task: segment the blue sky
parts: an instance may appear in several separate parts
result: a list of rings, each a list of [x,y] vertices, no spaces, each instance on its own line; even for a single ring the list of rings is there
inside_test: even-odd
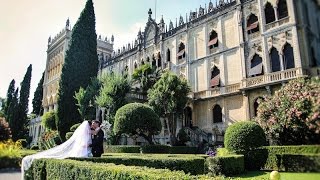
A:
[[[67,18],[70,18],[71,27],[76,22],[85,4],[86,0],[30,0],[26,1],[16,0],[9,0],[1,2],[0,10],[0,97],[5,97],[8,86],[12,79],[16,79],[16,86],[18,86],[22,80],[29,63],[33,65],[30,99],[30,105],[33,98],[33,94],[45,68],[46,59],[47,41],[49,36],[54,37],[64,26]],[[181,14],[184,18],[187,12],[189,15],[190,10],[194,11],[199,9],[200,5],[203,7],[208,4],[210,0],[93,0],[95,8],[96,20],[96,30],[98,35],[110,37],[113,33],[115,37],[115,48],[120,47],[129,42],[132,42],[136,36],[139,29],[144,29],[148,16],[148,9],[151,8],[153,12],[153,19],[155,16],[155,3],[157,4],[156,9],[158,23],[162,14],[167,25],[170,19],[174,22]],[[29,106],[30,112],[33,106]],[[216,0],[212,0],[214,4]]]

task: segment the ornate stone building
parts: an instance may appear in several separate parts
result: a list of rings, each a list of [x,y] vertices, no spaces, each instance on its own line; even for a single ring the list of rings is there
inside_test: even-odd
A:
[[[57,110],[57,99],[59,84],[60,77],[62,68],[64,62],[65,54],[68,48],[71,37],[72,32],[68,18],[65,28],[58,34],[52,39],[49,36],[48,42],[47,57],[45,73],[43,88],[43,102],[44,112],[53,110]],[[110,57],[113,50],[113,35],[110,42],[107,38],[102,39],[101,34],[97,40],[97,48],[98,56],[101,63],[105,59]]]
[[[139,31],[134,41],[113,52],[111,58],[105,59],[102,63],[104,73],[113,72],[121,74],[127,72],[130,76],[136,68],[146,63],[161,69],[169,70],[181,77],[187,79],[192,89],[190,96],[192,100],[186,105],[184,117],[177,122],[178,128],[186,127],[195,144],[202,140],[211,141],[221,141],[226,127],[234,122],[248,120],[255,118],[258,105],[257,100],[265,95],[271,95],[285,83],[289,80],[307,75],[319,76],[320,72],[320,13],[319,4],[314,0],[219,0],[215,5],[210,1],[209,6],[201,7],[196,11],[178,18],[175,23],[171,21],[166,24],[162,18],[159,23],[153,21],[151,9],[148,13],[149,15],[144,32]],[[164,125],[161,137],[166,137],[166,130]],[[160,143],[166,143],[166,139]]]

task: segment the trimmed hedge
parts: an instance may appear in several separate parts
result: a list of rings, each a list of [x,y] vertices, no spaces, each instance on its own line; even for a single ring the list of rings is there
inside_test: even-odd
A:
[[[181,170],[185,172],[185,173],[189,173],[194,175],[198,174],[202,174],[204,173],[205,159],[202,157],[194,157],[196,156],[191,157],[177,156],[169,157],[153,155],[151,156],[123,156],[119,155],[121,156],[106,156],[99,158],[71,158],[73,159],[83,161],[90,161],[100,163],[109,163],[137,166],[147,166],[147,167],[160,169]]]
[[[0,169],[14,168],[16,169],[20,168],[20,166],[22,158],[20,157],[11,157],[3,156],[5,157],[0,157]]]
[[[156,153],[175,154],[197,154],[197,147],[179,146],[156,145],[148,145],[140,147],[140,146],[119,145],[118,145],[108,145],[110,146],[105,146],[104,152],[107,153],[140,153],[141,150],[143,154],[144,153]]]
[[[267,170],[283,170],[279,165],[277,155],[288,154],[320,154],[320,145],[303,145],[299,146],[268,146],[259,148],[255,150],[249,151],[245,156],[245,160],[246,168],[249,170],[258,170],[262,169]]]
[[[170,151],[170,146],[164,145],[144,145],[146,146],[141,146],[141,152],[144,153],[161,153],[168,154]]]
[[[18,156],[1,156],[0,154],[0,169],[15,168],[15,169],[18,168],[18,170],[21,166],[21,162],[23,157],[36,153],[36,151],[30,150],[20,150],[20,155]]]
[[[129,166],[110,164],[104,164],[88,162],[84,162],[72,160],[43,159],[36,159],[33,163],[30,169],[26,173],[25,179],[29,180],[37,179],[41,180],[48,179],[70,179],[85,180],[89,178],[92,179],[122,179],[120,180],[133,179],[186,179],[184,180],[193,179],[211,179],[206,176],[199,176],[199,177],[186,174],[180,171],[171,171],[167,169],[156,169],[144,167]]]
[[[136,146],[120,145],[113,145],[109,146],[105,146],[104,151],[106,153],[140,153],[140,146]]]
[[[171,146],[169,150],[169,153],[172,154],[197,154],[198,150],[198,148],[196,147],[180,146]]]
[[[277,155],[278,162],[278,166],[281,168],[279,169],[290,172],[320,172],[320,155],[306,154],[284,154],[280,155]]]
[[[206,164],[209,175],[217,176],[218,175],[227,175],[225,176],[240,174],[244,172],[244,156],[242,155],[229,155],[231,156],[217,157],[210,157],[206,159]]]

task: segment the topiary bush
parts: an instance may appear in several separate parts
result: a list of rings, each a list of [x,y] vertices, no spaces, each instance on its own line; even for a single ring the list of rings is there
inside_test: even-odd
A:
[[[55,111],[52,111],[44,113],[44,116],[43,114],[41,121],[42,119],[42,125],[46,128],[50,130],[57,130],[56,121],[56,113]]]
[[[114,133],[119,135],[122,134],[127,134],[131,136],[137,135],[142,137],[150,143],[148,144],[154,144],[152,138],[153,135],[155,135],[159,134],[162,128],[161,122],[159,117],[150,106],[140,103],[131,103],[125,105],[118,109],[115,116],[115,120],[113,129]]]
[[[82,124],[80,123],[76,123],[78,124],[74,124],[74,125],[70,127],[70,131],[73,132]]]
[[[257,123],[248,121],[243,121],[245,122],[238,122],[233,124],[227,128],[225,135],[224,144],[227,150],[237,153],[244,154],[248,151],[262,146],[266,144],[266,138],[265,134],[263,130]]]
[[[2,117],[0,117],[0,141],[4,141],[9,139],[10,137],[11,139],[11,131],[9,125],[9,123]]]

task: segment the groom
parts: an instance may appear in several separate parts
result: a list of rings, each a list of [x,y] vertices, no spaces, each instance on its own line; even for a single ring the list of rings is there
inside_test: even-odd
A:
[[[97,135],[93,135],[92,142],[93,143],[89,146],[92,147],[92,153],[93,157],[101,157],[101,153],[102,155],[104,151],[103,146],[103,142],[104,134],[102,130],[100,128],[99,131],[95,134]],[[95,130],[100,127],[101,124],[100,121],[96,120],[95,119],[92,123],[91,128],[93,128]]]

